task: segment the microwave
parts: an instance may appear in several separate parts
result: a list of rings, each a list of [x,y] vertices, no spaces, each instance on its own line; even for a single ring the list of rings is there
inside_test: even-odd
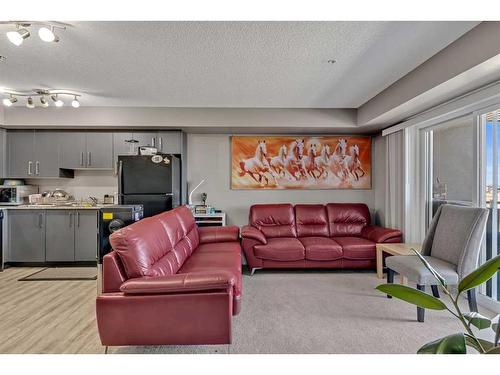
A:
[[[38,193],[38,186],[25,185],[13,186],[0,185],[0,205],[20,205],[28,203],[28,198],[30,194],[34,194]]]

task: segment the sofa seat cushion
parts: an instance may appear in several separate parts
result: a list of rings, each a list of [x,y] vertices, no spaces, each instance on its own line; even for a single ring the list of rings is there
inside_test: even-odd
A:
[[[202,250],[204,245],[200,245],[202,251],[198,253],[198,249],[190,256],[179,270],[178,274],[207,272],[208,271],[226,271],[232,273],[236,280],[234,287],[234,296],[237,297],[241,295],[242,287],[242,270],[240,250],[236,251],[231,251],[211,252],[206,249]]]
[[[222,242],[220,243],[207,243],[201,244],[193,251],[197,254],[206,253],[232,253],[241,254],[241,247],[239,242]]]
[[[305,248],[299,240],[295,238],[269,238],[267,244],[263,245],[254,245],[254,253],[257,258],[279,261],[290,261],[305,260]]]
[[[299,238],[305,249],[305,259],[309,260],[320,261],[327,261],[339,259],[343,257],[343,253],[342,248],[335,240],[329,238],[323,237],[307,237],[303,238]]]
[[[376,259],[376,243],[372,241],[359,237],[334,237],[335,241],[342,246],[344,258],[349,259]]]

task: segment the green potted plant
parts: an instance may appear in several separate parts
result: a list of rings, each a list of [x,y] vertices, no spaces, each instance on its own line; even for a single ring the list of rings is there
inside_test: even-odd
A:
[[[466,332],[457,333],[447,336],[424,345],[418,350],[418,354],[467,354],[467,347],[471,347],[481,354],[500,354],[500,330],[499,323],[493,323],[490,319],[475,312],[462,312],[459,306],[459,299],[463,292],[477,287],[491,279],[500,269],[500,255],[488,261],[462,279],[459,284],[455,295],[448,289],[443,277],[430,265],[422,255],[413,249],[415,253],[434,277],[441,288],[450,301],[450,306],[439,299],[426,293],[407,286],[396,284],[383,284],[376,287],[379,291],[423,308],[437,310],[446,310],[461,322]],[[492,328],[495,332],[495,338],[493,342],[477,338],[471,327],[473,326],[480,330]]]

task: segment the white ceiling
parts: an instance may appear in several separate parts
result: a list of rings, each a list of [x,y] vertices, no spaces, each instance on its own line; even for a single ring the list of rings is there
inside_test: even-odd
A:
[[[39,40],[36,31],[18,48],[7,41],[5,34],[11,27],[0,24],[0,54],[8,59],[0,65],[0,87],[22,90],[37,88],[69,89],[83,92],[82,105],[91,106],[212,107],[340,108],[356,108],[406,74],[478,24],[477,22],[74,22],[68,29],[59,33],[61,40],[58,44],[48,44]],[[338,60],[336,64],[326,63],[331,58]]]

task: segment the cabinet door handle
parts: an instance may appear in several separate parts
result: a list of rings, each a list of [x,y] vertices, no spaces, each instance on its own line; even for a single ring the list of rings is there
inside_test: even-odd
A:
[[[39,213],[38,217],[39,216],[38,224],[39,228],[42,228],[43,226],[43,213]]]
[[[32,163],[33,165],[32,161],[29,161],[28,164],[28,175],[32,175]]]
[[[80,165],[83,166],[84,166],[84,152],[81,152],[81,156]]]
[[[39,161],[36,161],[35,166],[35,174],[38,175],[39,175],[40,163]]]
[[[162,151],[163,147],[162,146],[163,141],[162,143],[162,137],[159,137],[158,139],[159,147],[159,151]]]
[[[91,152],[88,152],[88,166],[91,166],[92,164],[92,159]]]
[[[76,213],[77,221],[77,227],[80,227],[80,212],[78,212]]]
[[[156,144],[155,137],[152,137],[151,142],[152,147],[155,147]]]
[[[73,213],[70,212],[69,215],[69,226],[71,229],[72,225],[73,217]]]

